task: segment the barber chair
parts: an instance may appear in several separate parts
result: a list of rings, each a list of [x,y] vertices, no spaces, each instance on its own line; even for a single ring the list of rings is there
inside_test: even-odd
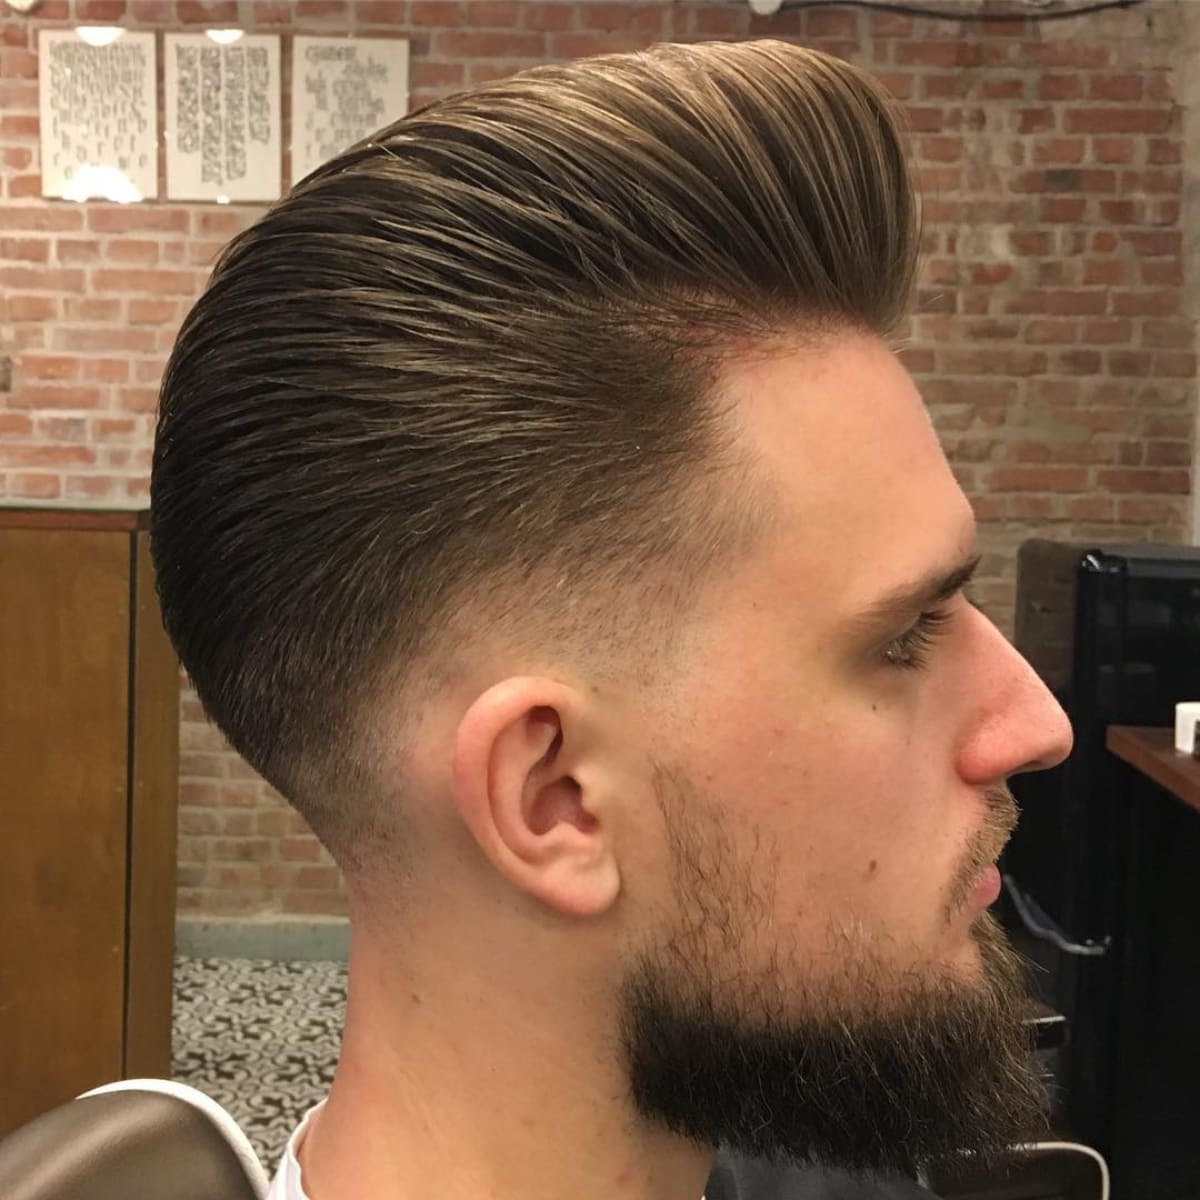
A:
[[[5,1200],[182,1200],[264,1200],[270,1182],[249,1140],[222,1106],[192,1087],[168,1081],[142,1079],[117,1082],[91,1091],[34,1119],[0,1142],[0,1196]]]

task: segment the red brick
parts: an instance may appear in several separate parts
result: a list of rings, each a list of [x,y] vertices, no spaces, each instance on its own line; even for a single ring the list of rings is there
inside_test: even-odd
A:
[[[1153,356],[1149,351],[1124,349],[1108,351],[1105,356],[1107,369],[1111,375],[1117,378],[1141,378],[1149,375]]]
[[[314,890],[333,891],[339,885],[340,875],[336,866],[322,866],[301,866],[296,873],[296,887],[307,890]]]
[[[1190,321],[1180,320],[1147,320],[1142,323],[1142,344],[1148,347],[1174,349],[1190,347],[1196,344],[1196,329]]]
[[[542,58],[545,54],[545,38],[537,32],[495,31],[472,31],[442,31],[434,36],[434,54],[451,58],[483,58],[526,59]],[[562,37],[584,35],[558,35]]]
[[[1122,192],[1131,192],[1147,194],[1165,194],[1178,195],[1182,190],[1183,185],[1182,172],[1178,169],[1154,169],[1142,171],[1124,171],[1121,175],[1120,185]]]
[[[961,159],[963,148],[963,138],[956,136],[928,136],[920,139],[919,147],[921,155],[927,160],[937,162],[956,162]]]
[[[6,47],[0,51],[0,77],[9,78],[36,78],[38,65],[37,54],[28,49],[12,47]]]
[[[1119,107],[1069,108],[1064,115],[1064,129],[1070,133],[1131,133],[1164,134],[1171,128],[1171,114],[1162,109]]]
[[[1143,96],[1144,86],[1142,77],[1137,74],[1094,74],[1089,79],[1089,94],[1092,99],[1118,101],[1140,101]]]
[[[287,831],[287,812],[280,810],[268,810],[255,813],[255,829],[260,836],[281,837]]]
[[[124,264],[151,265],[157,262],[159,257],[159,243],[153,241],[137,240],[130,238],[114,238],[108,244],[106,254],[108,260]]]
[[[20,357],[20,368],[22,375],[31,380],[64,380],[78,378],[81,359],[75,357],[33,354],[26,353]]]
[[[118,391],[118,406],[122,411],[133,412],[153,412],[157,409],[158,393],[157,388],[125,386]]]
[[[1140,280],[1143,284],[1150,286],[1182,286],[1184,279],[1182,262],[1177,259],[1141,261],[1138,265]]]
[[[902,65],[918,65],[948,68],[977,65],[982,55],[979,46],[968,41],[958,39],[945,41],[917,40],[895,42],[894,61]]]
[[[9,403],[12,407],[31,408],[78,409],[94,409],[102,407],[105,393],[95,387],[83,387],[76,384],[65,385],[57,384],[29,384],[9,396]]]
[[[83,297],[63,297],[63,318],[69,321],[92,322],[110,322],[120,319],[122,302],[117,298],[87,296]]]
[[[1176,225],[1180,219],[1180,202],[1177,198],[1167,200],[1156,200],[1149,207],[1147,223],[1159,225]]]
[[[1178,516],[1170,501],[1157,499],[1118,497],[1117,502],[1118,520],[1140,524],[1149,524],[1153,522],[1167,522]]]
[[[1132,162],[1134,145],[1131,139],[1119,136],[1109,137],[1098,136],[1091,139],[1092,154],[1097,162],[1108,164],[1126,164]]]
[[[1088,486],[1088,470],[1081,466],[1047,465],[1030,466],[1005,466],[995,468],[987,478],[988,487],[998,491],[1029,492],[1051,492],[1068,493],[1085,491]]]
[[[627,3],[610,3],[593,1],[577,6],[579,26],[582,30],[597,30],[611,32],[637,32],[649,35],[661,34],[665,9],[662,5],[649,5],[634,7]],[[470,5],[468,11],[468,25],[473,23]]]
[[[96,418],[93,427],[93,437],[99,441],[127,441],[133,438],[137,429],[137,422],[131,418]],[[185,768],[181,764],[181,772],[185,774],[197,772]],[[202,714],[197,714],[196,719],[202,719]],[[189,756],[195,758],[201,756]]]
[[[978,93],[981,100],[1000,100],[1023,99],[1026,94],[1026,80],[1022,77],[1011,77],[1013,78],[985,79],[980,81]]]
[[[47,269],[43,267],[4,266],[0,268],[0,294],[6,289],[27,289],[37,291],[72,292],[79,293],[83,291],[85,283],[85,276],[83,270],[71,269]]]
[[[1197,374],[1197,356],[1193,353],[1178,351],[1162,351],[1155,354],[1154,359],[1155,373],[1158,377],[1171,378],[1192,379]]]
[[[189,214],[187,209],[162,207],[142,204],[117,207],[93,207],[88,210],[88,228],[95,232],[120,234],[150,232],[175,233],[187,233],[189,229]]]
[[[253,26],[276,25],[290,25],[292,20],[291,0],[254,0],[252,11],[252,22]],[[371,5],[365,0],[360,0],[359,7],[360,19],[365,21],[378,19],[364,11],[381,5],[395,9],[395,5],[404,0],[377,0],[377,5]]]
[[[0,238],[0,259],[39,263],[48,262],[50,242],[46,239],[22,238]]]
[[[7,412],[0,410],[0,436],[7,438],[17,436],[30,436],[33,432],[33,423],[31,418],[26,414],[18,412]]]
[[[160,25],[168,23],[173,19],[173,7],[172,0],[130,0],[129,17],[132,23],[139,25],[143,24]]]
[[[99,260],[101,249],[101,244],[99,240],[92,239],[60,238],[55,241],[56,256],[60,264],[90,263]]]
[[[9,139],[19,139],[24,138],[32,140],[39,138],[40,128],[39,116],[20,113],[5,113],[0,116],[0,138]]]
[[[608,53],[624,52],[642,48],[645,42],[638,34],[621,32],[605,33],[593,32],[581,33],[562,32],[548,35],[550,58],[567,60]],[[499,36],[517,36],[513,35],[494,35]]]
[[[237,0],[176,0],[177,21],[187,24],[204,24],[216,26],[238,26],[240,18]]]
[[[0,151],[0,159],[6,168],[15,171],[26,171],[33,163],[33,153],[29,147],[21,146],[9,146]]]
[[[1004,374],[1022,376],[1042,373],[1046,370],[1047,360],[1045,353],[1014,345],[1001,347],[979,346],[966,348],[952,347],[938,348],[938,369],[950,374],[973,375]]]
[[[135,364],[134,376],[138,382],[159,384],[165,365],[162,360],[154,359],[138,359]]]
[[[128,303],[128,318],[131,324],[165,324],[179,321],[178,302],[173,300],[155,300],[136,298],[131,298]]]
[[[62,482],[58,475],[39,473],[18,473],[9,476],[9,485],[12,496],[33,499],[52,499],[61,496]]]
[[[437,26],[454,27],[462,25],[464,10],[460,0],[412,0],[410,7],[410,21],[415,26]]]
[[[1069,67],[1090,70],[1099,70],[1108,66],[1112,58],[1112,51],[1108,46],[1098,42],[1081,39],[1057,39],[1024,43],[1021,48],[1020,59],[1024,64],[1049,67]]]
[[[190,272],[162,270],[98,269],[93,272],[92,281],[93,287],[98,291],[132,292],[158,294],[191,295],[197,291],[195,278]]]
[[[1129,283],[1129,265],[1124,259],[1111,258],[1089,259],[1084,262],[1084,272],[1082,282],[1086,285],[1117,285]]]
[[[465,69],[462,63],[452,63],[421,61],[412,63],[410,78],[414,89],[437,89],[461,87],[465,81]]]
[[[1096,350],[1078,349],[1058,353],[1055,357],[1055,370],[1063,374],[1085,376],[1099,374],[1101,367],[1101,355]]]
[[[54,468],[92,465],[95,461],[95,451],[90,447],[83,445],[10,444],[0,444],[0,466],[12,468]]]
[[[1079,339],[1079,325],[1078,321],[1064,320],[1035,319],[1028,322],[1025,327],[1023,340],[1030,344],[1048,344],[1067,345],[1076,343]]]
[[[129,378],[130,365],[128,360],[120,359],[92,358],[83,359],[82,370],[82,379],[105,383],[116,383],[123,382]]]
[[[1053,253],[1053,237],[1049,232],[1034,230],[1011,230],[1008,235],[1009,245],[1014,253],[1023,256],[1044,256]]]
[[[1146,141],[1147,156],[1146,161],[1153,165],[1168,165],[1177,164],[1182,161],[1182,146],[1178,139],[1162,138],[1151,138]]]
[[[1042,196],[1039,201],[1039,216],[1041,221],[1048,223],[1070,223],[1082,220],[1085,210],[1086,201],[1081,197],[1067,196]]]
[[[1036,138],[1032,146],[1032,159],[1035,164],[1079,164],[1083,162],[1086,145],[1085,139],[1081,137],[1069,138],[1064,137]]]
[[[1142,418],[1139,431],[1145,438],[1169,438],[1186,442],[1191,436],[1193,423],[1190,413],[1145,413]]]
[[[1018,115],[1018,133],[1023,134],[1046,132],[1056,128],[1056,117],[1053,109],[1042,107],[1021,110]]]
[[[36,111],[38,106],[38,86],[35,80],[29,79],[8,80],[0,77],[0,108],[10,111],[29,110]]]
[[[1145,444],[1145,462],[1147,466],[1189,467],[1191,462],[1191,447],[1187,441],[1154,441]]]
[[[137,353],[152,353],[155,348],[155,334],[154,330],[121,328],[100,328],[60,326],[53,330],[52,342],[55,349],[64,350],[74,353],[100,352],[109,355],[122,352]]]
[[[1181,310],[1181,297],[1177,291],[1144,291],[1140,292],[1118,291],[1112,293],[1113,313],[1119,316],[1143,316],[1162,317],[1176,315]]]
[[[320,844],[312,837],[293,837],[289,836],[281,839],[279,846],[280,857],[283,861],[296,862],[301,861],[314,862],[320,859]]]
[[[1098,319],[1083,322],[1082,341],[1089,344],[1098,345],[1125,344],[1129,342],[1133,335],[1133,324],[1127,319]]]
[[[0,206],[0,230],[27,231],[74,231],[82,228],[83,214],[78,206]]]
[[[1106,292],[1101,290],[1091,291],[1047,290],[1045,310],[1048,314],[1065,316],[1076,315],[1098,315],[1106,312],[1108,296]]]
[[[59,316],[60,302],[56,296],[12,295],[0,300],[0,315],[7,309],[8,319],[14,322],[38,322],[51,320]]]
[[[1064,513],[1070,520],[1112,520],[1116,507],[1116,499],[1110,496],[1082,496],[1067,498],[1064,503]]]
[[[1190,491],[1190,474],[1189,470],[1155,469],[1114,469],[1098,469],[1096,482],[1097,486],[1116,493],[1170,493],[1185,494]]]
[[[692,22],[691,32],[696,36],[708,39],[733,39],[742,32],[742,13],[731,6],[696,7],[691,10]],[[528,3],[521,7],[528,9],[542,9],[553,6]],[[560,5],[560,12],[571,12],[573,5]],[[534,24],[530,17],[526,17],[527,23]]]
[[[76,18],[82,22],[94,22],[104,24],[117,24],[123,21],[127,14],[126,0],[76,0]]]

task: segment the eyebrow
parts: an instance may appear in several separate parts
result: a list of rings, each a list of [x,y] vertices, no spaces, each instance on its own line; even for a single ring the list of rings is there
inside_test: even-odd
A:
[[[905,584],[885,594],[852,618],[850,624],[855,631],[865,633],[892,628],[913,616],[917,612],[950,599],[970,583],[980,564],[982,555],[974,554],[971,558],[947,570],[935,570],[913,583]]]

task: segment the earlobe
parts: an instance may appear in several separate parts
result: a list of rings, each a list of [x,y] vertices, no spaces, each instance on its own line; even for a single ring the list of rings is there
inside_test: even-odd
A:
[[[583,770],[589,757],[603,753],[601,747],[589,742],[586,718],[575,692],[561,683],[536,677],[507,679],[481,695],[465,714],[457,732],[454,765],[454,796],[462,819],[490,863],[517,887],[563,913],[584,916],[605,912],[615,900],[620,886],[610,827],[597,810],[599,797],[586,792],[580,777],[603,778],[603,771]]]

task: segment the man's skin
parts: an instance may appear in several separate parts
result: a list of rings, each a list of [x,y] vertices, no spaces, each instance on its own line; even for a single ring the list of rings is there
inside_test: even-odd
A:
[[[1069,722],[1028,665],[960,591],[938,606],[950,612],[920,671],[899,666],[885,652],[930,605],[916,604],[870,627],[862,616],[888,594],[963,566],[978,552],[971,508],[948,467],[917,390],[893,353],[876,337],[846,330],[818,343],[797,341],[727,362],[718,389],[728,399],[735,447],[771,494],[770,530],[744,560],[706,583],[683,618],[672,668],[641,687],[573,668],[550,647],[538,658],[483,630],[427,705],[415,743],[393,756],[404,777],[420,862],[413,885],[386,896],[365,879],[349,879],[352,941],[344,1047],[330,1097],[300,1148],[305,1190],[312,1200],[615,1200],[699,1200],[717,1148],[690,1141],[637,1113],[621,1048],[618,986],[633,955],[680,924],[661,786],[664,764],[708,804],[698,837],[724,839],[728,856],[763,884],[729,952],[711,956],[704,969],[752,976],[778,964],[798,1012],[815,992],[838,998],[847,963],[866,962],[882,990],[902,975],[948,969],[968,982],[980,977],[980,952],[971,930],[992,897],[974,886],[979,868],[1001,850],[987,807],[1008,776],[1057,764],[1070,750]],[[716,897],[739,885],[717,870],[706,882]]]

